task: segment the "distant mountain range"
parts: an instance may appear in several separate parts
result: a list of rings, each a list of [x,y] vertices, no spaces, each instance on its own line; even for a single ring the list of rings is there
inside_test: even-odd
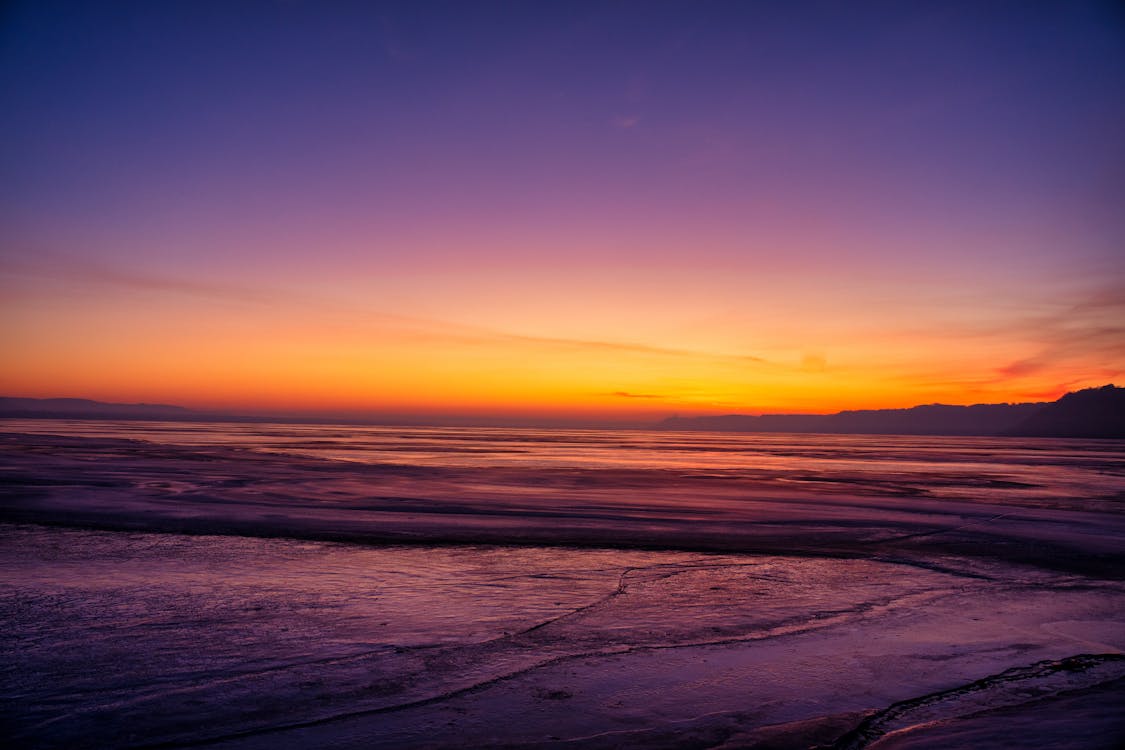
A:
[[[199,418],[200,414],[179,406],[157,404],[128,404],[99,402],[94,400],[74,398],[53,398],[45,399],[0,397],[0,417],[18,418],[141,419],[173,420]]]
[[[844,411],[827,415],[733,415],[666,419],[657,426],[661,429],[672,430],[854,434],[879,434],[1115,438],[1125,438],[1125,389],[1107,385],[1066,394],[1055,402],[958,406],[936,404],[900,409]]]
[[[1107,385],[1066,394],[1055,402],[958,406],[934,404],[902,409],[844,411],[827,415],[781,414],[755,416],[735,415],[696,417],[671,417],[656,425],[657,429],[733,432],[998,436],[1105,438],[1125,438],[1125,388]],[[290,418],[217,414],[194,411],[180,406],[157,404],[119,404],[72,398],[43,399],[0,397],[0,418],[11,418],[267,422],[272,421],[315,422],[315,418]],[[372,423],[357,419],[355,423]]]

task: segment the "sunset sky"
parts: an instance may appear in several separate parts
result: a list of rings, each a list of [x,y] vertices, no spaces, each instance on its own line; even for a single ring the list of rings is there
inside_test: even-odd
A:
[[[0,395],[156,402],[247,412],[645,420],[673,414],[795,412],[950,403],[1047,400],[1077,388],[1125,381],[1125,20],[1116,2],[660,2],[289,2],[13,2],[0,11]]]

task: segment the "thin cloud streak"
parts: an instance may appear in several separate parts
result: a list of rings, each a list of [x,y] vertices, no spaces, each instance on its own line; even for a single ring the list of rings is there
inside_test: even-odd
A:
[[[273,290],[125,271],[105,264],[93,264],[83,260],[55,256],[50,263],[21,262],[0,258],[0,271],[10,274],[120,288],[143,292],[170,293],[213,300],[220,299],[247,304],[270,305],[284,304],[333,315],[344,315],[352,326],[402,329],[412,338],[468,344],[491,345],[509,343],[578,351],[588,351],[664,357],[704,359],[767,366],[772,363],[758,356],[665,347],[639,343],[542,336],[514,333],[447,321],[352,307],[308,295],[277,289]]]
[[[10,276],[17,276],[123,288],[143,292],[167,292],[189,296],[243,302],[266,302],[276,298],[269,293],[238,285],[186,279],[128,271],[83,259],[52,255],[52,262],[23,262],[11,259],[0,259],[0,272]]]

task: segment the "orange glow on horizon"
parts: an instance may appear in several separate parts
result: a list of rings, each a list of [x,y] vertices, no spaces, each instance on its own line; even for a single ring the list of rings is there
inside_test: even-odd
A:
[[[774,309],[759,348],[738,350],[718,335],[694,335],[689,326],[674,331],[658,314],[653,327],[633,326],[639,336],[631,340],[605,340],[595,336],[599,327],[614,331],[635,316],[635,308],[623,304],[617,320],[607,304],[602,327],[585,321],[576,326],[567,309],[557,310],[558,322],[537,320],[537,334],[303,301],[207,298],[148,289],[124,291],[120,285],[84,285],[65,297],[67,303],[37,308],[33,284],[18,289],[25,316],[3,330],[6,350],[20,353],[0,373],[0,389],[5,395],[35,397],[71,396],[118,402],[173,403],[196,409],[246,413],[533,417],[647,421],[674,414],[771,413],[826,413],[845,409],[896,408],[936,402],[955,404],[1052,400],[1067,390],[1107,383],[1120,371],[1080,352],[1042,366],[1036,362],[1044,344],[1025,334],[941,331],[935,315],[925,333],[913,319],[908,326],[879,323],[870,313],[835,316],[828,325],[822,309],[803,319],[778,302],[761,297],[757,305]]]

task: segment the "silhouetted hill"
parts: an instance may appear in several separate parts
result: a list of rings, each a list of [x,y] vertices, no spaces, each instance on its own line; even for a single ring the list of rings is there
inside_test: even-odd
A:
[[[0,397],[0,417],[23,418],[135,419],[191,419],[196,413],[183,407],[159,404],[130,404],[108,403],[85,399],[71,398],[55,398],[45,399]]]
[[[1125,438],[1125,388],[1107,385],[1100,388],[1093,388],[1067,394],[1055,402],[1048,404],[1004,434],[1022,436],[1078,437],[1089,438]]]
[[[661,429],[703,430],[726,431],[861,434],[970,435],[997,435],[1014,428],[1046,405],[1039,403],[1020,404],[986,404],[970,406],[926,405],[903,409],[845,411],[828,415],[765,415],[759,416],[729,415],[716,417],[670,418],[660,424]]]
[[[935,404],[902,409],[845,411],[827,415],[732,415],[688,418],[672,417],[659,424],[659,429],[743,432],[760,432],[993,436],[1006,435],[1056,437],[1125,437],[1125,389],[1108,386],[1067,394],[1056,402],[959,406]]]

